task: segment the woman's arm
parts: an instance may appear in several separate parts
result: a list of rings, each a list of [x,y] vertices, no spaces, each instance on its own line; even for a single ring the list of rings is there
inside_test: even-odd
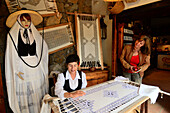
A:
[[[80,90],[75,91],[71,92],[68,92],[63,89],[63,87],[65,83],[65,79],[63,74],[64,73],[60,74],[59,73],[57,81],[55,85],[55,95],[56,95],[60,98],[62,99],[67,98],[74,98],[85,95],[85,92],[84,92]],[[87,84],[85,73],[82,73],[82,88],[84,88],[88,85]]]
[[[56,94],[59,98],[64,99],[65,97],[64,98],[64,93],[68,92],[64,90],[63,87],[65,83],[65,79],[63,73],[62,73],[58,75],[57,81],[55,85],[55,96]]]
[[[141,67],[141,71],[139,72],[144,72],[150,65],[150,55],[148,55],[147,57],[146,55],[145,62],[142,66],[139,66],[140,69]]]
[[[80,72],[82,73],[82,85],[81,89],[86,88],[87,84],[86,75],[84,72]]]
[[[126,52],[128,48],[127,47],[129,46],[125,46],[123,50],[122,51],[122,55],[121,53],[120,60],[121,62],[124,67],[124,68],[129,69],[130,69],[131,66],[125,59]]]

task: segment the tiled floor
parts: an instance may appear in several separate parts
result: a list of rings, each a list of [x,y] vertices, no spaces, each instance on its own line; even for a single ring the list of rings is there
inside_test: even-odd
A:
[[[143,79],[143,84],[158,86],[161,90],[165,91],[170,93],[170,71],[165,70],[161,70],[157,69],[153,68],[155,69],[150,69],[150,70],[146,72],[145,77]],[[160,93],[157,100],[158,101],[154,104],[150,104],[150,103],[149,101],[148,113],[170,113],[170,96],[163,95],[163,98],[161,99]]]

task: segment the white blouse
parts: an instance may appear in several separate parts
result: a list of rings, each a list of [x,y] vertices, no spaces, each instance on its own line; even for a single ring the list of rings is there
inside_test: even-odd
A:
[[[58,76],[57,81],[55,85],[55,96],[56,94],[59,98],[64,99],[66,99],[64,97],[64,93],[67,92],[67,91],[63,89],[64,83],[65,85],[65,80],[69,80],[69,85],[72,90],[75,90],[78,86],[78,79],[80,79],[80,76],[77,70],[76,75],[76,76],[74,80],[72,79],[70,74],[68,70],[67,70],[66,74],[66,78],[65,78],[63,73],[60,73]],[[86,76],[84,72],[80,72],[82,73],[82,85],[81,89],[84,88],[86,88],[87,84]]]

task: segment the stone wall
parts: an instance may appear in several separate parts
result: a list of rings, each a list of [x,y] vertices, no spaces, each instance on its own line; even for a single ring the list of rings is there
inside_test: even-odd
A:
[[[68,22],[68,16],[70,20],[71,21],[73,30],[74,38],[76,39],[74,28],[74,15],[68,15],[65,13],[70,12],[74,13],[76,11],[79,13],[91,13],[89,14],[93,13],[90,11],[92,11],[91,4],[91,0],[57,0],[56,3],[57,3],[58,11],[62,14],[62,18],[60,20],[60,24]],[[61,71],[59,72],[65,71],[66,67],[65,63],[66,57],[70,54],[76,53],[76,49],[74,45],[73,47],[67,48],[63,50],[57,52],[50,55],[49,59],[50,64],[49,69],[51,71]]]

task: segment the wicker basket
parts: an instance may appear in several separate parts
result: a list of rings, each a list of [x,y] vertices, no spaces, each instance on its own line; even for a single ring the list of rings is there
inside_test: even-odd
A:
[[[117,1],[119,2],[112,2],[108,3],[108,7],[107,8],[109,12],[110,10],[111,14],[118,14],[124,10],[125,6],[123,2],[121,1]]]

